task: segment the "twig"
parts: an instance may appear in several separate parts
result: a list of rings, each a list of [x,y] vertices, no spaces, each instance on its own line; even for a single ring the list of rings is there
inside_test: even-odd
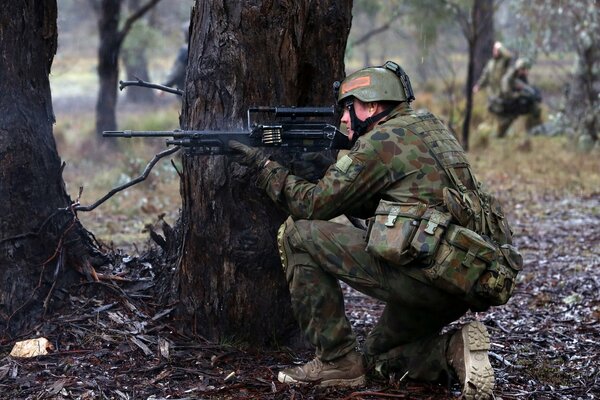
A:
[[[525,367],[521,365],[517,365],[513,364],[507,360],[502,356],[494,352],[489,351],[488,353],[489,355],[490,356],[501,362],[505,365],[509,367],[518,369],[522,369]]]
[[[142,174],[136,178],[124,184],[114,188],[111,190],[104,196],[91,205],[87,206],[82,206],[77,203],[75,203],[73,207],[75,211],[82,211],[86,212],[94,210],[98,206],[103,203],[115,194],[136,184],[145,180],[148,176],[152,169],[158,161],[162,158],[172,154],[180,150],[180,147],[177,146],[172,148],[167,149],[155,155],[153,159],[148,163],[144,170]]]
[[[407,394],[394,394],[381,392],[369,391],[364,391],[360,392],[353,392],[343,400],[354,398],[365,396],[374,396],[377,398],[407,398]]]

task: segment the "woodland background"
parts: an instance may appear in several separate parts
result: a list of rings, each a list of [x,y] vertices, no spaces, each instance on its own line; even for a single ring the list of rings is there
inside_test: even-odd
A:
[[[528,136],[519,120],[504,140],[494,138],[494,127],[486,112],[485,93],[475,95],[470,125],[469,156],[478,175],[504,203],[527,264],[517,293],[507,306],[467,317],[483,319],[492,334],[492,360],[497,373],[499,398],[598,398],[600,392],[598,336],[600,329],[600,281],[595,271],[600,265],[600,170],[598,130],[582,134],[568,117],[574,101],[567,90],[579,67],[576,48],[567,41],[578,7],[584,7],[590,19],[589,36],[592,43],[598,43],[598,5],[595,1],[494,1],[494,39],[499,39],[516,54],[535,59],[530,79],[544,93],[544,119],[552,125],[551,135]],[[310,353],[284,347],[266,352],[232,338],[217,343],[178,333],[164,318],[172,310],[164,304],[155,303],[146,291],[157,272],[152,257],[157,242],[148,238],[166,223],[175,226],[180,214],[181,201],[179,175],[181,159],[173,156],[172,162],[160,161],[146,181],[116,195],[93,211],[78,213],[80,222],[114,258],[111,271],[97,271],[122,277],[107,286],[81,289],[70,296],[67,310],[46,320],[45,328],[28,332],[22,339],[45,332],[59,348],[55,354],[26,362],[8,356],[15,338],[0,342],[0,398],[384,398],[448,398],[457,388],[404,382],[399,376],[387,382],[373,378],[370,388],[360,392],[291,389],[275,382],[276,370],[293,361],[309,359]],[[346,73],[390,60],[400,63],[409,75],[416,93],[415,108],[428,108],[444,119],[460,138],[466,106],[465,84],[468,46],[461,18],[468,18],[472,1],[354,1],[352,25],[345,56]],[[58,47],[49,78],[56,121],[53,131],[60,157],[66,163],[63,172],[67,191],[74,200],[82,186],[81,204],[91,204],[111,189],[139,175],[153,155],[165,148],[163,140],[123,140],[98,143],[95,108],[98,94],[98,15],[91,1],[58,0]],[[147,59],[147,81],[163,82],[183,40],[181,27],[189,21],[192,0],[162,0],[132,27],[123,44],[119,79],[129,79],[125,59]],[[157,130],[180,128],[181,98],[149,91],[138,99],[127,89],[118,95],[116,118],[118,129]],[[379,315],[382,306],[346,288],[349,315],[362,338]],[[591,64],[592,75],[599,75],[600,65]],[[132,0],[127,6],[136,9],[141,2]]]

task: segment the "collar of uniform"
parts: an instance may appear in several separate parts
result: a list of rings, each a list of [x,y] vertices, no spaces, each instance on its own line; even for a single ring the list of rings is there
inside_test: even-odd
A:
[[[399,115],[407,115],[415,113],[409,103],[405,102],[402,102],[396,106],[390,113],[379,121],[377,125],[382,124],[389,120],[394,118]]]

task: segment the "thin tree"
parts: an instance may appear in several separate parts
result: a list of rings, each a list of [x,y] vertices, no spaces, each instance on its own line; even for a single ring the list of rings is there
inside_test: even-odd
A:
[[[452,12],[460,26],[468,45],[468,52],[467,73],[465,85],[465,91],[466,103],[462,128],[461,143],[465,150],[469,150],[469,135],[473,104],[473,95],[472,88],[477,78],[481,73],[484,64],[480,61],[476,61],[476,58],[491,51],[490,38],[493,38],[493,28],[494,0],[473,0],[469,6],[465,7],[456,2],[448,0],[444,0],[448,7]],[[489,56],[484,59],[489,59]]]
[[[189,60],[182,109],[181,126],[187,129],[224,129],[241,128],[248,107],[254,105],[333,105],[332,82],[344,76],[344,53],[351,20],[351,2],[298,0],[293,2],[270,1],[239,2],[235,1],[197,0],[193,10]],[[234,337],[260,343],[292,336],[297,332],[289,301],[289,295],[276,246],[276,231],[286,217],[255,186],[255,172],[240,166],[232,158],[223,156],[200,157],[184,154],[181,190],[183,204],[180,225],[183,233],[181,255],[177,268],[175,300],[179,302],[178,316],[182,322],[181,326],[214,340]],[[285,153],[274,155],[285,161]]]
[[[117,90],[119,75],[119,55],[124,40],[135,22],[157,4],[161,0],[149,0],[128,16],[120,26],[122,0],[91,0],[98,15],[99,38],[98,61],[99,91],[96,106],[96,131],[99,136],[105,130],[116,130],[117,126],[116,116]]]

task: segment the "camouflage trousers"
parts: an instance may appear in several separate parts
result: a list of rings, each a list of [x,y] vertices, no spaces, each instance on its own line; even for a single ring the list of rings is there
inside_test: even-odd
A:
[[[533,103],[529,112],[525,114],[500,114],[496,115],[497,123],[497,137],[501,138],[505,137],[510,127],[515,120],[521,115],[525,115],[525,129],[528,131],[537,126],[542,124],[542,119],[541,117],[542,113],[541,108],[539,103]]]
[[[445,357],[450,334],[440,335],[441,328],[462,316],[469,309],[465,303],[427,284],[405,274],[400,267],[393,266],[379,260],[366,251],[365,231],[350,226],[326,221],[312,220],[293,221],[290,217],[281,227],[278,236],[278,243],[291,296],[293,310],[302,330],[308,339],[316,348],[316,355],[324,361],[332,360],[344,355],[358,346],[345,312],[343,295],[339,282],[340,280],[357,290],[386,303],[383,314],[366,339],[363,350],[368,364],[375,365],[385,373],[395,371],[414,379],[432,381],[447,377],[450,371]]]

